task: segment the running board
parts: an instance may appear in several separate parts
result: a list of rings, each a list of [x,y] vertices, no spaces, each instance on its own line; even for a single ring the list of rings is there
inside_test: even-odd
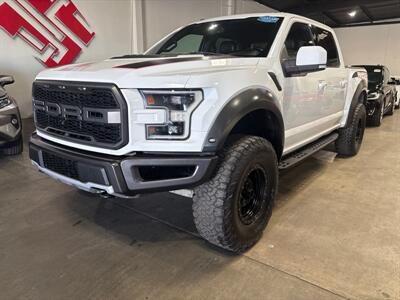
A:
[[[306,158],[317,152],[331,143],[338,139],[338,133],[333,133],[329,135],[324,137],[323,137],[316,141],[284,157],[281,161],[278,166],[280,171],[281,170],[287,169],[297,164]]]

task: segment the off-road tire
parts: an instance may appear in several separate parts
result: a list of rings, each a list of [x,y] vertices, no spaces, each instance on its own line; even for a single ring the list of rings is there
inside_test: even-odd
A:
[[[22,138],[21,138],[16,141],[11,143],[4,148],[0,149],[0,153],[6,156],[9,156],[21,154],[23,150],[23,143]]]
[[[278,184],[278,165],[276,153],[272,145],[265,139],[253,136],[243,136],[222,151],[219,164],[213,177],[207,182],[194,189],[193,206],[194,221],[199,234],[206,240],[215,245],[236,253],[242,253],[254,245],[261,237],[271,215]],[[243,207],[243,198],[242,193],[254,169],[262,175],[265,186],[259,194],[261,206],[253,223],[246,225],[242,220],[240,207]]]
[[[374,114],[372,116],[368,116],[367,121],[367,125],[370,126],[376,127],[380,127],[383,119],[384,103],[380,104],[379,108],[375,110]]]
[[[339,129],[339,136],[335,144],[337,153],[341,156],[348,157],[354,156],[358,153],[361,146],[364,135],[365,128],[366,124],[366,110],[363,104],[359,103],[354,110],[350,121],[346,127]]]

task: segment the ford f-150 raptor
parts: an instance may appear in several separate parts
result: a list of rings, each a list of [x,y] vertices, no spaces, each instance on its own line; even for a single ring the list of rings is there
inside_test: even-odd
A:
[[[23,146],[21,124],[21,119],[18,107],[16,101],[9,95],[7,93],[4,86],[14,83],[14,79],[12,76],[4,75],[0,75],[0,155],[14,155],[19,154],[23,151]]]
[[[278,170],[287,168],[334,141],[337,151],[342,156],[356,156],[362,142],[366,120],[367,77],[365,69],[345,69],[341,52],[334,31],[325,25],[299,16],[279,13],[264,15],[239,15],[200,21],[174,31],[152,47],[143,55],[128,55],[114,58],[98,63],[84,63],[45,70],[38,75],[33,85],[34,115],[37,129],[30,141],[30,159],[41,171],[56,179],[84,190],[120,197],[130,197],[144,193],[182,189],[194,189],[193,204],[194,221],[200,234],[211,243],[235,252],[243,252],[258,241],[270,217],[278,185]]]

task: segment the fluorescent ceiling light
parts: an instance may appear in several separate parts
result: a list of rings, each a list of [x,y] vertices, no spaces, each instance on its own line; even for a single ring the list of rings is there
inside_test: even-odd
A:
[[[211,24],[209,27],[209,29],[210,31],[216,29],[218,26],[218,24]]]
[[[350,12],[347,14],[351,17],[355,17],[357,13],[357,11],[355,10]]]

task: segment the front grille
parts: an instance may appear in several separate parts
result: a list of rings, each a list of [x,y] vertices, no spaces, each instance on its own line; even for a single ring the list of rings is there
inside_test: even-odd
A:
[[[72,137],[84,141],[95,141],[99,143],[104,143],[110,144],[122,141],[121,140],[121,124],[104,124],[92,122],[86,122],[70,119],[64,120],[58,117],[50,116],[45,112],[41,111],[36,111],[36,123],[41,128],[49,127],[47,131],[61,136],[65,136],[67,131],[69,137]]]
[[[65,176],[74,179],[78,180],[79,179],[79,175],[77,165],[77,163],[71,160],[65,159],[49,153],[44,152],[42,153],[43,159],[44,167],[54,172]]]
[[[33,84],[33,94],[36,126],[40,129],[59,138],[84,144],[107,148],[116,149],[120,148],[127,143],[127,111],[126,104],[120,92],[114,85],[108,84],[79,83],[65,82],[52,82],[38,81]],[[116,122],[108,122],[108,112],[120,113],[120,120]]]
[[[106,108],[119,108],[119,104],[118,104],[112,91],[108,88],[91,88],[84,91],[81,89],[74,89],[69,86],[68,87],[64,84],[60,85],[35,85],[33,92],[33,98],[37,100],[49,102],[53,102],[61,104],[83,107]],[[64,90],[60,89],[59,86],[67,87]]]

